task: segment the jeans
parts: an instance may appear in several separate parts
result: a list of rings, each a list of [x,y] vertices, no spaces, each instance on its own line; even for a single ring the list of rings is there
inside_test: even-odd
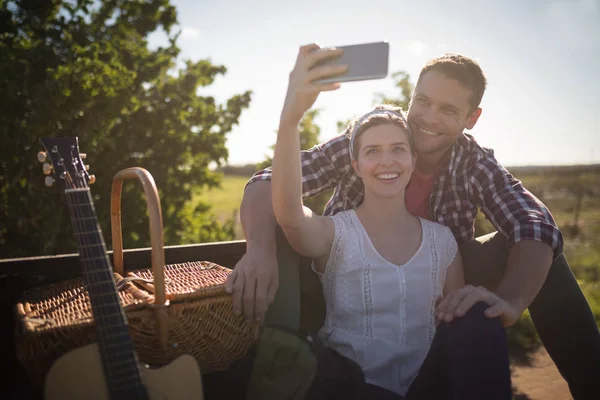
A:
[[[600,332],[590,308],[563,254],[554,260],[546,280],[537,296],[530,306],[529,311],[542,342],[561,374],[568,384],[574,400],[596,399],[600,393]],[[320,283],[316,275],[310,268],[310,260],[300,256],[291,249],[280,229],[278,229],[277,243],[280,278],[279,290],[266,316],[266,323],[281,323],[295,329],[300,328],[309,332],[317,332],[323,324],[325,313],[325,306]],[[500,234],[492,233],[459,245],[465,268],[465,277],[468,284],[481,285],[493,290],[503,275],[508,257],[508,247],[505,237]]]
[[[478,302],[464,316],[449,323],[442,323],[438,327],[427,356],[416,378],[413,382],[404,398],[374,385],[366,384],[363,396],[364,400],[378,399],[401,400],[426,400],[430,399],[443,400],[511,400],[512,396],[510,370],[506,333],[498,318],[490,319],[483,314],[487,307],[485,303]]]

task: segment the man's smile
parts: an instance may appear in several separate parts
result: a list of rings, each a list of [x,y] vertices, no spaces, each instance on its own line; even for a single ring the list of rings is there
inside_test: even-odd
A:
[[[425,134],[429,136],[435,137],[443,135],[440,133],[426,129],[415,123],[414,125],[417,127],[418,131]]]

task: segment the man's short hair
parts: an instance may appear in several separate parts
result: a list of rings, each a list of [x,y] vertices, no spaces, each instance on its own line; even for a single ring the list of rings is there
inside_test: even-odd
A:
[[[451,53],[447,53],[442,56],[430,60],[421,70],[417,84],[419,83],[423,75],[427,72],[433,70],[437,71],[443,74],[448,78],[456,80],[464,86],[472,91],[471,101],[472,110],[475,110],[480,104],[487,85],[487,80],[480,66],[475,60],[460,54]]]

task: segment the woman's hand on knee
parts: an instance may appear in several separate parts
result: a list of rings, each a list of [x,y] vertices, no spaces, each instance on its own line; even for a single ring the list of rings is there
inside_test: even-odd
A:
[[[485,311],[485,316],[489,318],[494,318],[499,317],[504,327],[509,326],[516,322],[519,316],[518,311],[509,303],[492,292],[481,286],[478,287],[467,285],[446,295],[439,303],[435,312],[437,322],[450,322],[455,319],[463,316],[478,302],[486,302],[489,306]]]

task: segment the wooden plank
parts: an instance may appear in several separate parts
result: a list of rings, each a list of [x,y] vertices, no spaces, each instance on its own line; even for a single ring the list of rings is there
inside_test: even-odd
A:
[[[0,260],[0,280],[15,278],[20,278],[34,285],[42,285],[80,276],[80,270],[78,253],[58,255]],[[208,260],[232,269],[245,252],[245,240],[238,241],[220,242],[179,246],[165,246],[165,260],[167,264]],[[124,250],[124,265],[126,270],[149,268],[151,264],[151,248],[146,248]],[[112,251],[107,252],[112,260]]]

